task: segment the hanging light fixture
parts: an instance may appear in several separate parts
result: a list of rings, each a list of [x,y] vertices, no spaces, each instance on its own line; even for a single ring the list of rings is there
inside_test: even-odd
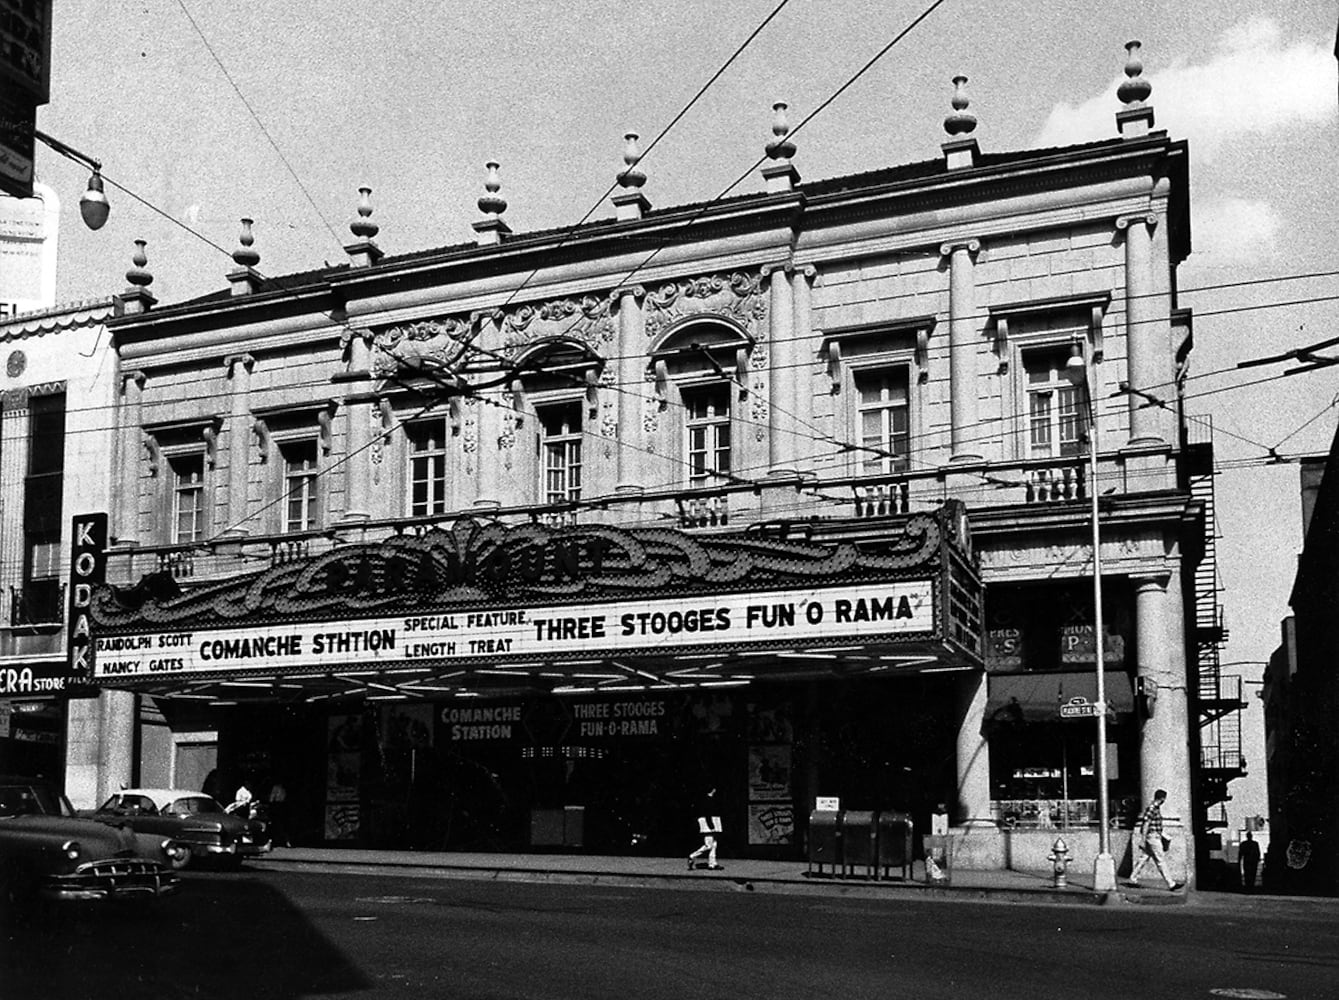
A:
[[[95,231],[101,228],[107,221],[110,210],[110,204],[104,192],[104,182],[100,172],[101,162],[77,150],[65,143],[39,130],[33,130],[34,137],[61,155],[87,167],[92,171],[86,190],[80,199],[80,214],[87,227]]]

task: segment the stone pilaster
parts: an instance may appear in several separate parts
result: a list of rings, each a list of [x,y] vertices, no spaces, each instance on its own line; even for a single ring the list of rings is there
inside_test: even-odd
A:
[[[27,389],[4,392],[0,400],[0,511],[3,515],[0,533],[0,594],[8,595],[13,587],[22,587],[24,559],[24,509],[25,479],[28,469],[29,417]],[[10,624],[11,604],[7,599],[0,602],[0,623]]]
[[[249,354],[237,354],[226,357],[224,362],[231,385],[228,424],[228,497],[226,537],[234,537],[248,534],[247,520],[248,516],[249,444],[252,422],[249,397],[252,371],[256,360]]]
[[[1166,789],[1168,797],[1162,813],[1167,827],[1179,847],[1171,856],[1175,877],[1181,879],[1194,872],[1194,839],[1191,833],[1190,763],[1187,736],[1189,728],[1186,663],[1183,644],[1184,610],[1179,581],[1173,576],[1135,578],[1136,645],[1138,652],[1137,676],[1150,698],[1151,713],[1142,723],[1140,745],[1140,806],[1150,803],[1157,788]]]
[[[941,256],[949,257],[950,281],[950,303],[949,314],[951,462],[977,462],[982,461],[977,414],[978,408],[977,335],[981,320],[975,315],[975,259],[980,249],[980,242],[974,239],[947,242],[940,247]]]
[[[768,395],[769,426],[767,430],[769,476],[783,478],[794,477],[797,471],[794,444],[798,433],[792,359],[794,346],[793,300],[790,276],[787,268],[777,266],[766,272],[770,291],[768,352],[770,360]]]
[[[967,826],[994,826],[991,813],[989,746],[983,732],[988,693],[987,676],[984,671],[967,674],[960,683],[959,695],[960,719],[956,743],[957,809],[953,818],[956,825]]]
[[[122,371],[121,376],[121,394],[118,410],[118,481],[111,515],[112,539],[116,545],[138,545],[140,536],[139,501],[140,467],[143,447],[142,398],[146,377],[142,371]]]
[[[477,491],[474,507],[481,509],[494,509],[502,505],[503,470],[504,458],[502,452],[503,419],[503,400],[500,390],[493,389],[480,394],[476,400],[478,457],[476,475]],[[500,338],[498,326],[500,320],[498,314],[482,313],[479,320],[481,327],[479,342],[484,345],[498,344]]]
[[[1152,259],[1152,232],[1158,218],[1150,213],[1117,218],[1115,227],[1125,233],[1126,325],[1130,392],[1128,398],[1131,448],[1166,445],[1170,439],[1168,428],[1172,413],[1167,409],[1149,404],[1149,396],[1169,401],[1173,398],[1169,333],[1170,318],[1164,306],[1164,297],[1156,293]]]
[[[617,415],[618,441],[616,449],[616,492],[629,495],[643,493],[644,485],[639,479],[639,457],[644,436],[642,425],[645,403],[643,370],[646,352],[645,316],[642,304],[646,293],[642,286],[627,286],[617,290],[618,307],[617,376],[618,390],[614,394]]]
[[[799,428],[812,427],[813,391],[811,380],[811,360],[814,355],[812,289],[818,273],[813,266],[796,268],[792,278],[793,323],[792,342],[788,351],[790,382],[792,388],[791,407]],[[813,475],[814,469],[815,435],[806,432],[795,435],[789,444],[792,465],[803,475]]]

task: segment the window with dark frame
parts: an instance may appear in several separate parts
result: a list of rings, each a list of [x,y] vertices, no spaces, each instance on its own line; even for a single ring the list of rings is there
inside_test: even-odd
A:
[[[415,517],[442,514],[446,512],[446,451],[447,431],[445,419],[412,422],[406,425],[406,435],[409,447],[408,480],[408,514]]]
[[[856,391],[860,443],[863,449],[861,453],[861,470],[866,474],[905,472],[910,468],[910,406],[909,369],[904,365],[887,367],[854,371],[853,378]]]
[[[205,457],[202,452],[170,457],[167,462],[172,480],[172,519],[174,543],[187,543],[200,541],[205,538]]]
[[[1022,353],[1026,380],[1026,414],[1027,458],[1050,458],[1076,456],[1083,453],[1082,390],[1070,381],[1066,373],[1066,365],[1071,353],[1068,345],[1027,350]]]
[[[536,411],[541,433],[540,447],[542,459],[542,493],[545,503],[555,504],[580,500],[582,488],[582,403],[579,399],[565,402],[538,406]]]
[[[731,434],[731,384],[723,383],[688,386],[681,388],[681,398],[685,410],[686,450],[689,486],[695,488],[713,486],[725,481],[731,472],[732,449]]]
[[[317,527],[318,468],[317,443],[313,440],[284,443],[279,448],[283,466],[284,511],[283,530],[287,533],[306,531]]]
[[[66,398],[64,392],[32,396],[29,400],[28,467],[24,485],[23,529],[24,533],[24,562],[22,587],[16,594],[11,620],[16,624],[36,624],[59,623],[63,616],[62,602],[60,541],[63,522],[63,480],[66,427]]]

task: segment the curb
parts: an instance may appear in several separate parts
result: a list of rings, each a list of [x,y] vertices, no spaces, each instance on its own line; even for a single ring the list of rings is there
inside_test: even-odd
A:
[[[920,899],[1024,903],[1050,905],[1107,905],[1123,896],[1076,887],[1064,889],[926,885],[914,882],[852,882],[798,881],[764,877],[747,878],[707,873],[645,873],[546,869],[517,867],[406,864],[394,861],[285,859],[266,858],[250,860],[247,866],[255,870],[343,874],[366,874],[372,871],[387,876],[546,884],[596,885],[700,891],[755,892],[764,894],[809,895],[870,899]],[[1166,902],[1185,902],[1183,894]]]

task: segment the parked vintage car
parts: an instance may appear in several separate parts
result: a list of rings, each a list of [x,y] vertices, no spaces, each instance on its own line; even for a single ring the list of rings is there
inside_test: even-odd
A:
[[[194,860],[212,859],[225,864],[234,864],[269,851],[271,844],[265,824],[259,820],[229,812],[212,797],[201,792],[181,789],[133,788],[118,791],[91,814],[93,819],[106,823],[128,825],[139,833],[152,835],[189,849],[187,854],[178,857],[178,866],[182,867]]]
[[[0,776],[0,911],[39,898],[67,901],[162,897],[179,889],[180,877],[175,870],[187,852],[163,838],[138,833],[127,827],[118,828],[77,816],[68,799],[50,783],[40,778]]]

